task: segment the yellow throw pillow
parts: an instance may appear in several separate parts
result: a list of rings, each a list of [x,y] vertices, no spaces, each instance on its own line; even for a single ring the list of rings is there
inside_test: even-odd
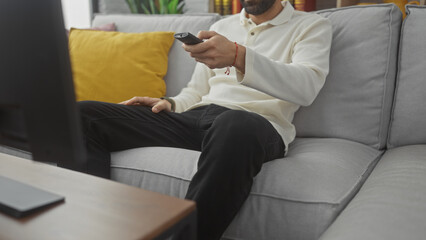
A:
[[[167,67],[168,53],[174,41],[173,32],[121,33],[123,32],[109,32],[83,29],[71,29],[69,40],[69,47],[76,95],[78,101],[85,100],[93,100],[117,103],[128,99],[134,96],[138,96],[161,97],[165,95],[166,89],[165,83],[163,79],[167,71]]]

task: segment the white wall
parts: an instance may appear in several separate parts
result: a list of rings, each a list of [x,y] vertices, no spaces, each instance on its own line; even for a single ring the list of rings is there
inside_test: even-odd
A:
[[[185,5],[184,10],[185,8],[185,13],[205,13],[209,12],[209,7],[210,2],[213,2],[213,0],[185,0]]]
[[[65,26],[68,30],[70,27],[81,28],[87,28],[91,26],[91,15],[92,9],[91,4],[91,0],[60,0],[62,1],[62,5],[65,24]]]

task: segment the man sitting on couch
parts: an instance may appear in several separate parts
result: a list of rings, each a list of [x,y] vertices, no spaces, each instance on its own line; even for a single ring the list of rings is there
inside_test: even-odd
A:
[[[289,144],[295,137],[295,129],[291,122],[294,114],[299,107],[311,104],[323,85],[328,71],[331,40],[331,26],[329,21],[317,15],[294,11],[293,7],[287,2],[279,0],[241,0],[244,8],[241,14],[228,17],[214,24],[210,31],[202,31],[197,36],[205,41],[195,45],[183,45],[184,49],[198,62],[191,80],[178,96],[171,98],[162,98],[136,97],[118,104],[87,101],[78,104],[81,110],[89,157],[87,167],[88,173],[107,178],[110,174],[110,152],[146,146],[160,146],[182,148],[201,151],[197,172],[190,183],[186,198],[197,202],[198,218],[198,238],[204,240],[220,238],[250,193],[253,180],[265,162],[284,157]]]

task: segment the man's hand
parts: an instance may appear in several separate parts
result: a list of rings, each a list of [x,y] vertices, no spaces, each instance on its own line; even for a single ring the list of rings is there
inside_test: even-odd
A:
[[[164,111],[171,112],[171,103],[166,100],[158,98],[142,97],[134,97],[126,101],[121,102],[118,104],[127,105],[136,105],[147,106],[152,107],[152,112],[157,113]]]
[[[237,47],[236,47],[235,43],[229,40],[225,37],[213,31],[202,31],[197,34],[199,39],[208,39],[202,43],[197,44],[193,45],[182,44],[185,51],[189,52],[191,57],[195,58],[196,61],[203,63],[212,69],[217,68],[222,68],[230,66],[235,62],[234,66],[239,70],[244,73],[245,71],[245,49],[243,46],[239,45],[238,49],[237,60],[235,61]]]

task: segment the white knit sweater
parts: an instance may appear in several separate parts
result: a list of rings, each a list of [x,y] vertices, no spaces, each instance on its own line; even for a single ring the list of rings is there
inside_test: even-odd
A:
[[[225,74],[226,69],[210,69],[203,64],[197,63],[193,76],[187,86],[173,99],[176,103],[176,111],[181,112],[212,103],[233,109],[244,110],[257,113],[269,120],[282,137],[286,147],[295,139],[295,126],[291,123],[295,112],[302,106],[306,106],[311,104],[324,84],[329,67],[329,55],[332,35],[330,21],[318,15],[297,11],[287,2],[283,2],[284,8],[273,20],[257,25],[247,18],[244,10],[238,15],[231,16],[215,23],[210,29],[226,37],[230,40],[246,47],[245,75],[232,68],[229,76]]]

